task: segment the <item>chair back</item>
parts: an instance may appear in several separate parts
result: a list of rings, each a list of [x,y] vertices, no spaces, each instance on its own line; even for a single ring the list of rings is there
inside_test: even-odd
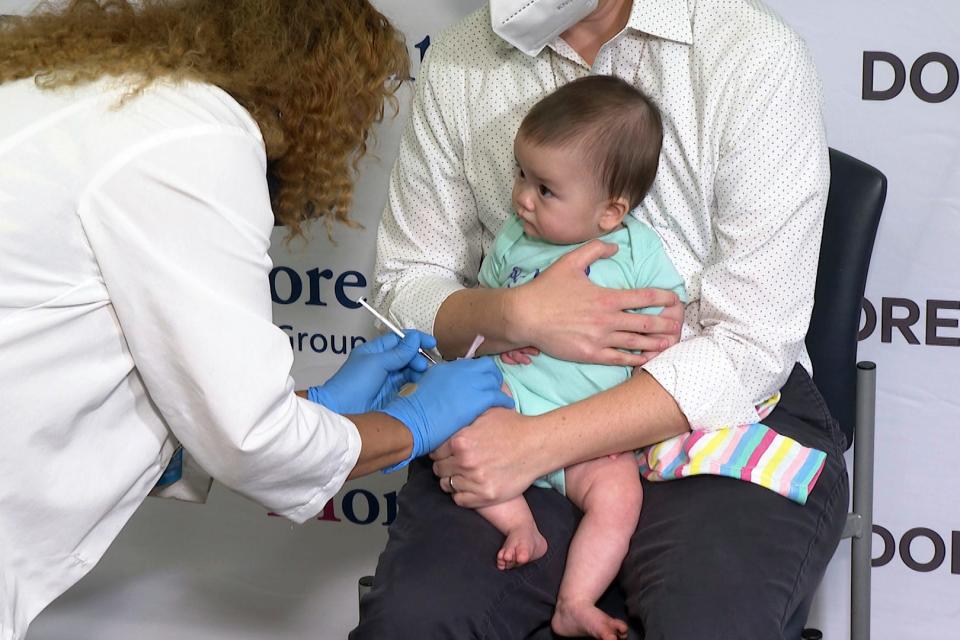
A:
[[[856,371],[858,335],[865,284],[877,229],[886,197],[887,181],[885,176],[874,167],[834,149],[829,149],[831,180],[826,208],[813,311],[806,339],[807,348],[813,363],[814,381],[845,435],[848,447],[852,444],[856,409]]]

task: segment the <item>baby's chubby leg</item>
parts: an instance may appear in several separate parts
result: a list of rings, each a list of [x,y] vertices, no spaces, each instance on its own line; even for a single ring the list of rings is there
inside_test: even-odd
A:
[[[507,537],[497,556],[497,565],[500,570],[510,569],[537,560],[546,553],[547,543],[537,527],[535,520],[523,495],[505,502],[478,509],[476,511]],[[512,395],[508,386],[504,383],[501,389],[508,395]]]
[[[596,607],[596,602],[617,575],[637,525],[642,501],[642,490],[637,463],[632,451],[611,458],[606,456],[575,465],[565,470],[567,497],[585,513],[572,540],[551,626],[555,633],[566,636],[586,636],[612,640],[628,637],[626,622],[612,618]]]

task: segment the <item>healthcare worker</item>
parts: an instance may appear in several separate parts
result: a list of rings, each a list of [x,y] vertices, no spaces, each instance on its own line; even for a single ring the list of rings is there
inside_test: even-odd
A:
[[[314,516],[347,479],[426,454],[489,407],[512,405],[489,358],[428,366],[417,349],[435,347],[432,337],[411,330],[403,341],[389,335],[358,347],[329,382],[308,392],[318,404],[296,395],[291,377],[292,352],[286,335],[272,324],[268,250],[274,221],[265,173],[270,170],[280,183],[272,201],[276,216],[296,234],[307,219],[347,220],[353,167],[365,148],[366,135],[407,71],[405,44],[388,22],[364,0],[211,0],[136,4],[76,0],[57,12],[0,24],[0,480],[0,639],[23,638],[33,617],[93,567],[159,478],[179,441],[216,479],[296,523]],[[394,393],[407,380],[419,380],[415,393],[401,398]]]

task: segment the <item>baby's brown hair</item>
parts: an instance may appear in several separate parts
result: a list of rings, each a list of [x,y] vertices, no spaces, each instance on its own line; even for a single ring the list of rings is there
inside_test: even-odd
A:
[[[517,136],[534,145],[573,146],[583,152],[585,166],[596,173],[599,185],[613,198],[626,197],[631,209],[639,204],[654,182],[662,143],[662,124],[659,110],[642,92],[615,76],[592,75],[567,83],[535,104],[521,123]]]

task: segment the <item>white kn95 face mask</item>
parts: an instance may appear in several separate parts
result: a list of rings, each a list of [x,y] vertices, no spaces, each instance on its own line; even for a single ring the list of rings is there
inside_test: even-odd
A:
[[[597,6],[599,0],[489,0],[492,29],[498,36],[524,53],[533,57],[537,56],[548,43],[592,12]]]

